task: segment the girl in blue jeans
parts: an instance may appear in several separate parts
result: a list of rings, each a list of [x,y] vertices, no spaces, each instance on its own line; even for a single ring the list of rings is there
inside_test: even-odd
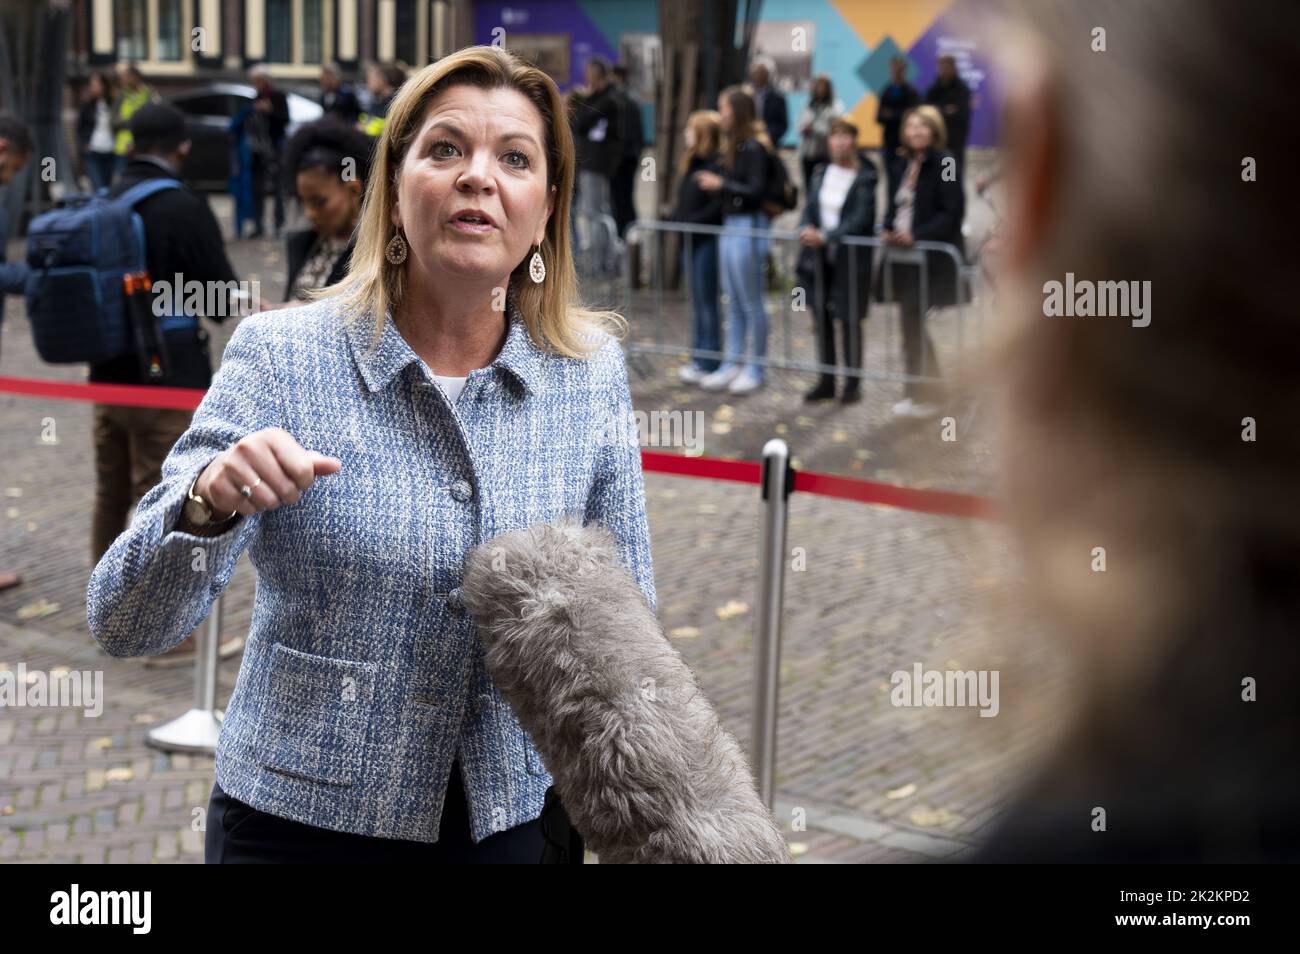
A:
[[[764,301],[764,278],[762,270],[770,241],[767,231],[771,222],[761,203],[767,176],[767,153],[774,150],[763,123],[757,119],[753,98],[741,88],[732,86],[724,90],[718,99],[722,141],[720,171],[697,171],[694,178],[703,191],[720,194],[724,231],[718,242],[722,289],[727,297],[727,342],[723,364],[699,380],[700,386],[712,390],[727,389],[734,393],[749,393],[764,385],[768,322]]]
[[[701,352],[721,352],[721,329],[718,296],[718,256],[719,240],[716,234],[685,232],[682,236],[682,265],[690,290],[692,306],[692,360],[679,369],[679,376],[684,382],[697,383],[719,367],[720,361],[716,356],[702,356]],[[703,190],[694,176],[699,171],[718,173],[721,130],[719,113],[700,109],[689,116],[683,135],[685,150],[680,168],[677,203],[669,217],[671,221],[694,225],[720,226],[722,221],[720,192]]]

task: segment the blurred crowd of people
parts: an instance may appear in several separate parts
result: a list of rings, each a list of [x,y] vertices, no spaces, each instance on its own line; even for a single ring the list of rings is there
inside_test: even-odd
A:
[[[860,134],[825,74],[813,78],[809,100],[796,119],[803,197],[798,223],[801,247],[795,274],[812,314],[820,365],[845,369],[842,403],[861,400],[862,325],[873,297],[881,301],[887,288],[901,307],[906,381],[904,397],[892,407],[896,417],[926,418],[939,414],[944,398],[935,351],[923,323],[927,307],[955,304],[961,293],[959,271],[945,251],[912,249],[917,240],[951,245],[960,262],[963,252],[965,146],[970,126],[971,97],[951,55],[938,60],[938,76],[923,98],[906,80],[907,60],[893,59],[890,84],[880,93],[877,117],[884,144],[879,154],[887,185],[885,207],[877,214],[878,159],[858,145]],[[672,221],[716,230],[691,232],[683,245],[683,268],[690,286],[694,359],[679,371],[682,380],[706,389],[748,394],[765,385],[768,329],[764,271],[772,219],[786,210],[777,200],[781,176],[779,146],[788,128],[787,107],[764,64],[755,64],[748,85],[723,89],[716,110],[697,110],[686,120]],[[836,374],[824,370],[804,397],[812,402],[836,399]],[[879,237],[891,251],[878,257],[868,245],[843,243],[846,237]],[[719,291],[727,305],[722,314]]]

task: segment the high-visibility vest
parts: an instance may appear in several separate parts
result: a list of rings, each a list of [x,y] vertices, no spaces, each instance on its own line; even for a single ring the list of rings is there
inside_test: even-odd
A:
[[[152,99],[154,95],[152,90],[143,85],[138,91],[123,90],[116,105],[116,117],[123,121],[129,120],[133,113]],[[116,155],[127,155],[132,142],[132,137],[129,129],[119,129],[116,134],[114,151]]]
[[[384,128],[386,116],[381,115],[372,115],[362,112],[359,117],[358,124],[364,133],[373,137],[377,137],[381,136]]]

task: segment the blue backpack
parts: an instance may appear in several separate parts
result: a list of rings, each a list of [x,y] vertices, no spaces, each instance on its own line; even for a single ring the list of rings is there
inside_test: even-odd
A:
[[[27,241],[28,276],[24,292],[35,346],[42,360],[51,363],[98,362],[136,352],[137,342],[127,307],[124,275],[146,271],[144,226],[133,206],[164,189],[180,188],[180,182],[171,178],[155,178],[137,184],[116,198],[109,198],[106,190],[71,197],[52,210],[31,220]],[[192,315],[162,318],[162,329],[197,323]]]

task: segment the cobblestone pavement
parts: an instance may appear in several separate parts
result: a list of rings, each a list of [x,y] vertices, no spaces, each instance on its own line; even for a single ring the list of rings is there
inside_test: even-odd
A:
[[[1059,725],[1065,670],[1056,644],[1024,604],[1020,570],[1005,530],[995,523],[926,515],[797,493],[791,498],[775,809],[800,862],[957,860],[977,846],[1014,785]],[[103,655],[86,631],[84,600],[93,473],[89,405],[0,395],[0,567],[22,571],[24,585],[0,594],[0,669],[103,671],[105,707],[95,718],[77,708],[18,707],[0,710],[0,861],[201,862],[203,813],[213,779],[211,757],[165,754],[144,746],[145,729],[186,711],[193,685],[188,669],[154,669]],[[812,376],[774,369],[767,388],[746,397],[706,394],[676,382],[677,357],[659,356],[637,363],[631,380],[636,408],[702,411],[706,424],[706,455],[754,459],[768,437],[785,436],[800,467],[913,485],[984,491],[991,485],[988,414],[963,417],[958,441],[940,441],[937,423],[897,427],[886,420],[900,385],[868,383],[862,404],[806,406],[800,399]],[[730,729],[745,743],[750,741],[760,502],[755,487],[649,473],[646,482],[660,618]],[[1001,708],[997,718],[981,718],[975,708],[899,708],[890,703],[890,675],[919,663],[927,669],[998,670]],[[0,353],[0,373],[80,381],[82,368],[43,366],[34,355],[20,301],[9,300]],[[268,299],[279,293],[284,260],[281,245],[269,240],[230,245],[240,277],[261,278]],[[249,624],[256,577],[245,557],[223,599],[227,632],[244,632]],[[935,322],[941,361],[955,352],[954,322],[941,316]],[[644,309],[628,309],[634,340],[653,337]],[[232,690],[239,660],[220,665],[219,705]],[[681,331],[685,312],[672,304],[662,312],[666,336]],[[791,354],[810,354],[811,341],[792,324]],[[219,354],[232,329],[214,326],[214,354]],[[897,353],[896,342],[885,340],[869,362]],[[786,347],[774,322],[773,350]]]

